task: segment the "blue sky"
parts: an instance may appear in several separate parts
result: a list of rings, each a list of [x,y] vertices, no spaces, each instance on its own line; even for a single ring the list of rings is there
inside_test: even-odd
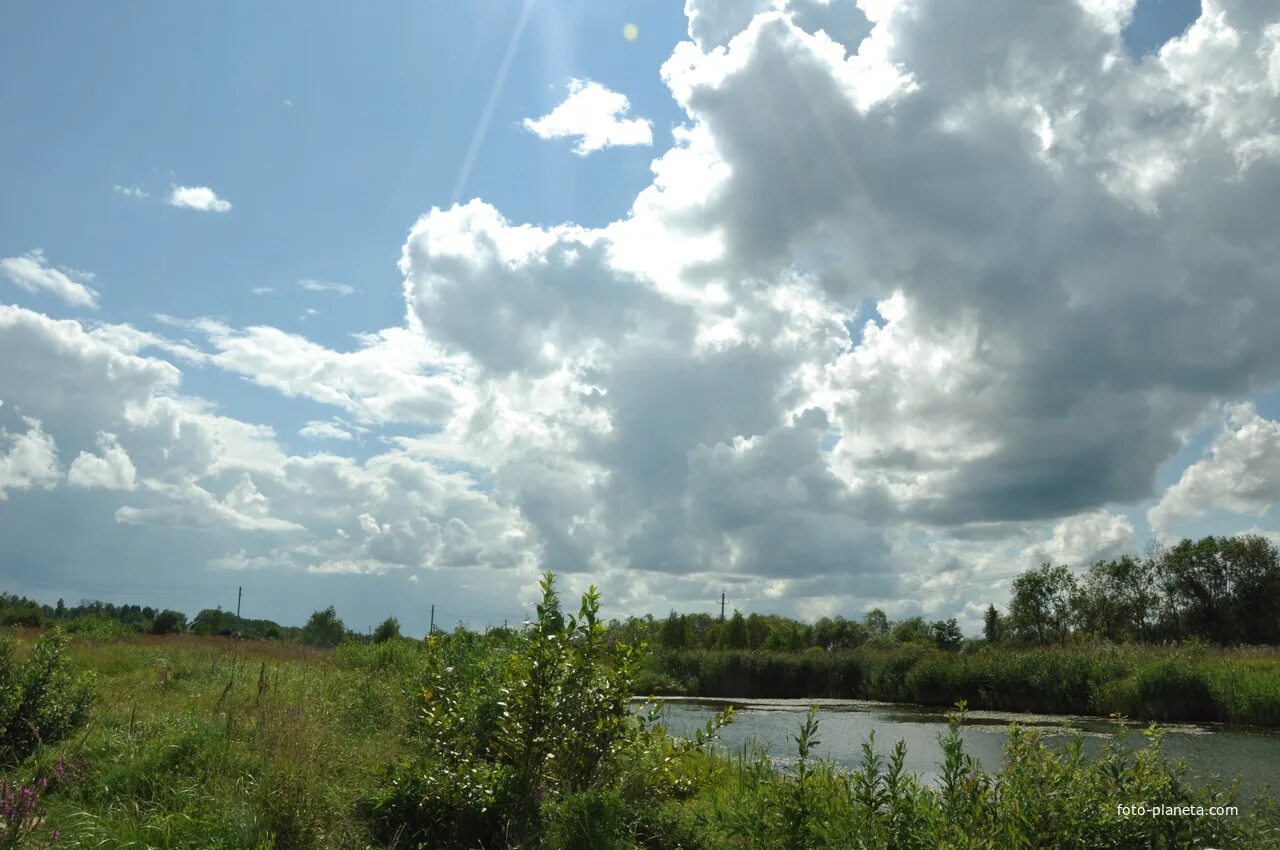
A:
[[[353,625],[393,612],[416,628],[433,600],[443,621],[517,619],[541,568],[565,569],[572,589],[596,580],[619,612],[703,607],[728,583],[746,607],[809,616],[873,604],[971,619],[983,599],[948,590],[1040,556],[1077,560],[1140,547],[1158,528],[1192,534],[1272,527],[1270,474],[1233,490],[1233,470],[1258,469],[1280,410],[1270,344],[1253,322],[1266,311],[1267,249],[1231,208],[1264,218],[1274,158],[1266,140],[1268,17],[1238,0],[1198,24],[1199,2],[1056,0],[1036,15],[925,2],[917,19],[842,0],[743,0],[678,3],[497,0],[483,3],[29,4],[5,9],[0,33],[0,111],[10,129],[0,144],[1,303],[13,306],[11,360],[0,368],[0,530],[4,585],[45,599],[95,597],[195,608],[243,583],[284,622],[343,598]],[[882,175],[924,175],[929,188],[882,192]],[[54,292],[61,280],[97,291],[96,310]],[[999,224],[978,249],[960,209]],[[1237,53],[1210,65],[1214,43],[1230,29]],[[585,151],[589,132],[641,133]],[[1027,296],[996,295],[1011,268]],[[196,190],[199,209],[172,203],[180,186]],[[1205,94],[1225,74],[1235,74],[1231,96]],[[1003,147],[1037,132],[1047,147]],[[967,541],[999,532],[984,554]],[[1235,300],[1214,300],[1226,274]],[[1196,255],[1189,244],[1234,246]]]

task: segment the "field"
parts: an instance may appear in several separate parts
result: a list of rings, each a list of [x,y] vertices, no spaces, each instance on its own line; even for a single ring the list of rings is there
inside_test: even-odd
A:
[[[1280,847],[1275,802],[1234,800],[1231,790],[1192,787],[1161,754],[1158,729],[1137,757],[1108,749],[1095,760],[1053,750],[1025,731],[1012,734],[1003,770],[985,774],[964,754],[956,729],[944,738],[943,781],[935,788],[902,771],[891,741],[868,745],[862,770],[846,775],[812,758],[809,751],[822,732],[820,713],[797,731],[795,759],[783,770],[754,753],[718,754],[708,746],[717,724],[686,741],[668,737],[652,707],[636,713],[630,701],[644,657],[608,642],[588,599],[578,617],[563,617],[553,596],[523,633],[480,635],[460,631],[421,642],[401,638],[320,650],[282,642],[187,636],[77,638],[60,649],[33,630],[17,631],[7,682],[23,680],[22,666],[41,656],[52,673],[39,696],[55,717],[79,671],[92,671],[94,696],[86,719],[11,761],[4,774],[6,796],[35,801],[0,833],[2,848],[500,848],[787,848]],[[1134,802],[1186,806],[1241,805],[1241,815],[1144,818],[1121,815],[1115,805]]]

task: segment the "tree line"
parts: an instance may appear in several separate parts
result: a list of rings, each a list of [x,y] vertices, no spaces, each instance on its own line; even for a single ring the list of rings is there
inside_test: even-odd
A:
[[[1006,614],[990,605],[984,619],[984,638],[990,642],[1047,645],[1085,637],[1113,642],[1151,643],[1196,640],[1223,645],[1280,645],[1280,553],[1272,542],[1258,534],[1229,537],[1208,536],[1197,541],[1187,539],[1169,547],[1153,547],[1143,556],[1096,561],[1079,577],[1065,566],[1046,563],[1015,578]]]
[[[1014,578],[1006,612],[990,604],[985,613],[982,644],[1048,645],[1081,640],[1101,640],[1119,643],[1157,643],[1195,639],[1223,645],[1280,644],[1280,550],[1259,534],[1184,540],[1170,547],[1153,546],[1142,556],[1097,561],[1079,575],[1067,566],[1045,563]],[[661,620],[649,615],[609,621],[609,640],[670,652],[732,650],[801,651],[838,651],[863,647],[922,646],[954,651],[976,641],[965,637],[955,618],[931,620],[916,616],[894,621],[880,608],[869,609],[859,617],[829,616],[812,623],[772,614],[734,612],[724,619],[705,613],[671,613]],[[71,608],[60,599],[54,607],[4,592],[0,596],[0,625],[59,625],[71,633],[117,631],[158,634],[234,635],[251,638],[292,640],[328,648],[346,640],[380,642],[401,636],[399,620],[390,616],[370,635],[349,631],[332,606],[314,612],[302,627],[283,626],[271,620],[242,618],[220,608],[205,609],[189,620],[181,611],[87,600]]]

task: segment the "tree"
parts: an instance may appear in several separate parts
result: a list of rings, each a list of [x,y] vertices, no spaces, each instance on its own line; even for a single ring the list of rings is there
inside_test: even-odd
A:
[[[346,631],[343,621],[337,616],[334,606],[330,605],[325,609],[314,612],[302,630],[301,639],[303,643],[317,646],[330,647],[335,646],[343,640]]]
[[[1185,540],[1160,553],[1154,567],[1163,596],[1162,627],[1168,637],[1179,639],[1193,636],[1222,643],[1231,641],[1234,624],[1231,619],[1230,583],[1226,562],[1220,557],[1221,543],[1216,537],[1209,536],[1197,541]]]
[[[235,616],[230,612],[224,612],[220,607],[215,609],[205,609],[199,612],[193,620],[190,629],[193,634],[202,635],[215,635],[221,632],[235,629],[237,625]]]
[[[920,644],[929,644],[933,642],[932,635],[929,627],[921,617],[917,616],[902,621],[894,625],[891,634],[892,639],[899,644],[915,643]]]
[[[719,632],[717,644],[717,649],[747,649],[748,637],[745,618],[739,610],[735,609],[734,614]]]
[[[383,621],[374,632],[373,637],[373,643],[382,643],[392,639],[401,637],[399,620],[392,616]]]
[[[790,620],[782,620],[769,633],[764,643],[764,649],[788,651],[800,651],[811,644],[810,629],[803,624]]]
[[[874,608],[865,613],[863,623],[871,635],[881,637],[890,635],[890,622],[883,610],[879,608]]]
[[[1268,540],[1258,535],[1247,535],[1223,541],[1221,549],[1222,555],[1227,564],[1232,586],[1232,618],[1239,626],[1238,639],[1245,643],[1256,644],[1280,644],[1280,550]]]
[[[151,624],[150,630],[152,634],[159,635],[174,634],[186,631],[187,623],[185,614],[169,609],[165,609],[155,614]]]
[[[659,632],[659,639],[662,646],[666,649],[673,651],[680,651],[689,648],[689,632],[685,618],[672,609],[667,619],[661,625]]]
[[[1014,579],[1009,609],[1009,624],[1015,635],[1023,641],[1044,644],[1054,641],[1065,643],[1073,614],[1073,600],[1077,590],[1075,577],[1066,566],[1054,566],[1046,562],[1037,569],[1025,572]]]
[[[941,620],[933,622],[930,627],[930,633],[935,644],[940,648],[946,650],[953,650],[958,649],[963,641],[963,635],[956,619],[951,618],[945,621]]]
[[[1146,640],[1151,636],[1159,597],[1154,587],[1152,562],[1148,559],[1136,560],[1127,555],[1115,560],[1094,562],[1079,587],[1073,603],[1075,625],[1079,630],[1115,642]]]
[[[998,643],[1003,639],[1005,628],[1004,619],[994,605],[989,605],[984,615],[984,623],[983,630],[984,638],[990,643]]]
[[[1173,547],[1154,554],[1152,567],[1161,595],[1160,630],[1165,637],[1176,639],[1198,637],[1219,643],[1268,643],[1280,640],[1280,554],[1272,543],[1257,535],[1247,535],[1235,538],[1206,537],[1198,541],[1184,540]]]
[[[813,626],[813,640],[816,645],[830,651],[853,649],[865,642],[868,636],[868,631],[863,625],[846,619],[841,615],[833,618],[823,617]]]

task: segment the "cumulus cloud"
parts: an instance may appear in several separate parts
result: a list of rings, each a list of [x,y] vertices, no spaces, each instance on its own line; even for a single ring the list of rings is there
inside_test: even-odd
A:
[[[51,489],[61,477],[57,462],[57,449],[52,437],[43,431],[39,420],[24,417],[23,421],[28,428],[24,433],[12,434],[0,429],[0,502],[8,498],[8,491],[36,488]]]
[[[68,470],[67,483],[75,487],[120,490],[132,490],[136,487],[137,471],[127,453],[120,445],[115,435],[101,432],[98,436],[99,455],[82,452],[73,460]]]
[[[1148,520],[1159,535],[1166,536],[1179,520],[1225,509],[1231,511],[1261,516],[1280,503],[1280,422],[1262,417],[1251,402],[1227,406],[1221,429],[1207,449],[1204,457],[1188,467],[1148,513]]]
[[[98,293],[83,282],[93,279],[94,275],[82,271],[56,268],[48,264],[42,250],[36,248],[21,257],[0,258],[0,269],[10,281],[28,293],[48,292],[68,304],[77,307],[96,308]]]
[[[413,330],[394,328],[355,337],[357,346],[353,351],[335,351],[300,336],[267,326],[255,326],[240,331],[213,320],[184,321],[165,316],[166,321],[204,335],[215,351],[207,359],[212,364],[288,396],[300,397],[341,408],[365,423],[410,422],[433,425],[448,417],[464,391],[458,367]]]
[[[178,186],[174,185],[167,201],[172,206],[209,212],[224,213],[230,211],[232,207],[231,203],[219,197],[211,188],[202,186]]]
[[[283,451],[272,428],[222,415],[205,400],[180,395],[181,372],[174,364],[135,352],[146,348],[143,332],[120,325],[100,334],[76,321],[57,321],[28,310],[0,304],[0,399],[26,418],[27,432],[1,438],[0,491],[53,487],[61,479],[55,445],[76,454],[66,478],[76,490],[116,491],[125,502],[114,509],[115,523],[125,526],[199,529],[225,542],[226,552],[215,565],[237,567],[236,554],[243,549],[248,563],[301,571],[378,573],[407,568],[473,568],[532,572],[537,563],[518,513],[497,503],[466,474],[444,471],[402,449],[391,449],[361,462],[325,453],[298,458]],[[378,336],[367,363],[394,361],[397,344],[418,350],[411,337]],[[349,376],[363,367],[347,366]],[[405,400],[406,412],[417,402]]]
[[[200,341],[191,358],[285,395],[325,405],[359,428],[384,429],[373,457],[287,453],[269,427],[236,420],[181,392],[174,344],[0,307],[0,396],[40,421],[68,457],[112,433],[135,467],[137,484],[115,514],[122,523],[196,525],[225,543],[214,566],[356,576],[454,569],[530,593],[538,567],[565,572],[569,589],[594,580],[620,608],[641,611],[706,604],[724,586],[743,608],[850,614],[879,603],[896,615],[960,616],[971,629],[1013,574],[1042,560],[1079,563],[1133,549],[1136,530],[1121,508],[1160,496],[1149,518],[1156,529],[1217,504],[1253,511],[1275,501],[1275,424],[1237,406],[1208,453],[1161,497],[1155,476],[1208,411],[1280,382],[1279,289],[1280,251],[1270,225],[1280,211],[1280,9],[1250,0],[1206,0],[1201,19],[1155,54],[1134,62],[1120,39],[1132,2],[899,0],[687,0],[691,40],[678,45],[660,73],[686,118],[626,216],[604,227],[518,223],[484,200],[427,211],[411,228],[400,257],[407,321],[338,349],[274,328],[200,320],[178,323]],[[579,81],[562,107],[534,123],[549,135],[575,136],[582,153],[613,144],[626,99]],[[318,418],[298,433],[343,444],[352,431]]]
[[[136,186],[128,186],[116,184],[111,188],[116,192],[125,196],[141,199],[150,197],[149,193]]]
[[[611,146],[652,145],[652,124],[646,119],[625,117],[631,108],[627,97],[591,80],[572,79],[569,84],[567,98],[546,115],[536,119],[525,119],[524,127],[543,139],[577,138],[573,152],[582,157]]]

